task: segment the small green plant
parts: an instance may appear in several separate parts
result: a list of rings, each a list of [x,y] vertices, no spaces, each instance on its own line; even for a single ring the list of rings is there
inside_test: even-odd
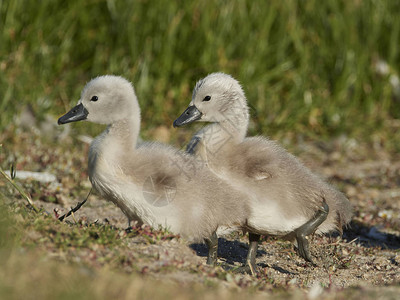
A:
[[[19,184],[14,181],[15,175],[15,171],[13,166],[12,165],[10,169],[11,177],[7,174],[4,171],[0,166],[0,174],[5,178],[7,182],[13,186],[19,193],[28,203],[33,210],[37,213],[40,211],[34,204],[31,198],[23,189]]]
[[[162,241],[174,239],[175,238],[179,238],[179,235],[172,234],[169,230],[161,227],[157,229],[154,229],[149,226],[145,225],[139,226],[134,225],[127,229],[127,233],[128,237],[139,236],[140,236],[146,239],[148,243],[153,244],[154,244],[158,241]]]

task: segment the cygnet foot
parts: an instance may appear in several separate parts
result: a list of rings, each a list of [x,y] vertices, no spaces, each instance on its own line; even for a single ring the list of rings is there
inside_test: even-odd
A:
[[[259,239],[260,239],[260,235],[252,233],[249,233],[249,249],[246,260],[245,264],[241,267],[234,269],[233,270],[234,273],[247,273],[253,275],[251,276],[255,276],[257,272],[256,261],[256,257]]]
[[[208,247],[209,253],[208,251],[207,264],[210,265],[215,265],[217,261],[218,245],[218,237],[215,231],[213,233],[210,238],[205,240],[206,243]]]
[[[186,152],[190,154],[194,154],[195,153],[195,149],[197,145],[200,141],[200,138],[196,136],[195,136],[188,144],[186,148]]]
[[[314,264],[310,254],[309,247],[309,243],[307,239],[307,236],[313,233],[317,228],[320,225],[325,221],[328,215],[329,211],[329,207],[324,200],[321,208],[317,212],[313,218],[306,223],[302,225],[302,226],[295,230],[295,235],[296,237],[298,254],[306,260]]]

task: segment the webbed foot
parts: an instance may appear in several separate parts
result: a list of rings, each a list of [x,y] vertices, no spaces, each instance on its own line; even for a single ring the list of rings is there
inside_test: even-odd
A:
[[[309,241],[307,240],[307,236],[313,233],[317,228],[320,225],[325,221],[328,215],[329,211],[329,207],[324,201],[322,205],[313,218],[294,231],[297,243],[298,254],[306,260],[314,264],[310,254],[309,247]]]
[[[260,235],[251,233],[249,233],[249,248],[245,264],[242,266],[231,270],[235,273],[247,273],[253,275],[251,276],[255,276],[257,272],[256,261],[256,257],[259,239],[260,239]]]
[[[206,243],[208,247],[209,253],[208,251],[207,264],[210,265],[215,265],[217,261],[218,249],[218,237],[215,231],[213,233],[210,238],[205,240]]]

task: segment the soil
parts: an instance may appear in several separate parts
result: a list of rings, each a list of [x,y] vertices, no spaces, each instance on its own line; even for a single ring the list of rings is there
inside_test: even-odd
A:
[[[380,147],[374,148],[356,144],[348,140],[336,140],[326,143],[298,143],[292,151],[309,167],[345,193],[354,207],[354,217],[348,227],[344,229],[342,237],[337,234],[310,237],[311,251],[315,264],[308,263],[298,256],[291,243],[276,238],[264,237],[258,248],[257,257],[258,274],[254,277],[247,274],[236,274],[225,270],[226,266],[232,267],[241,265],[245,260],[248,248],[247,237],[240,233],[234,233],[228,236],[219,238],[218,267],[206,266],[207,247],[202,244],[190,244],[179,237],[169,236],[165,239],[160,235],[150,243],[143,234],[131,235],[125,230],[128,226],[127,220],[120,210],[94,193],[89,197],[89,201],[66,222],[78,224],[110,224],[124,237],[126,262],[114,266],[123,272],[130,273],[134,272],[160,279],[183,283],[199,282],[204,284],[205,278],[213,284],[256,289],[260,291],[272,291],[276,289],[305,290],[313,297],[321,294],[324,289],[340,291],[355,287],[360,288],[382,287],[391,286],[398,289],[400,282],[400,164],[397,153],[389,153]],[[47,160],[57,167],[47,169],[57,174],[58,181],[56,185],[49,184],[34,195],[35,203],[50,213],[56,211],[60,215],[68,211],[70,207],[82,200],[90,188],[85,171],[87,145],[75,151],[83,151],[69,171],[63,171],[69,158],[61,159],[65,155],[75,154],[55,151]],[[97,266],[105,265],[97,258],[109,256],[111,251],[101,248],[69,252],[70,258],[59,258],[54,250],[53,257],[67,261],[84,261],[90,265]],[[25,158],[34,162],[47,151],[40,145],[37,153],[29,153]],[[30,164],[19,158],[19,169]],[[74,194],[68,189],[77,184],[79,188]],[[14,149],[15,157],[20,157],[21,153]],[[88,258],[88,251],[96,258],[92,260]],[[39,158],[38,165],[43,163]],[[56,200],[50,203],[53,196]]]

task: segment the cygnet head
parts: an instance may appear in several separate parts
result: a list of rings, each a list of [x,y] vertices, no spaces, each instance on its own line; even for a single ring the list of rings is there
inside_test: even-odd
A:
[[[188,108],[184,111],[180,117],[174,121],[174,127],[179,127],[196,121],[211,122],[216,122],[218,123],[227,120],[234,122],[241,120],[248,121],[248,109],[244,92],[239,82],[229,75],[222,73],[213,73],[197,82],[193,91],[192,98]]]
[[[82,91],[80,101],[79,99],[78,104],[67,113],[58,119],[58,124],[63,124],[83,120],[87,120],[96,123],[109,125],[122,120],[133,117],[137,117],[140,121],[140,110],[135,93],[134,89],[131,83],[122,77],[111,75],[106,75],[94,78],[88,83],[86,85]]]

